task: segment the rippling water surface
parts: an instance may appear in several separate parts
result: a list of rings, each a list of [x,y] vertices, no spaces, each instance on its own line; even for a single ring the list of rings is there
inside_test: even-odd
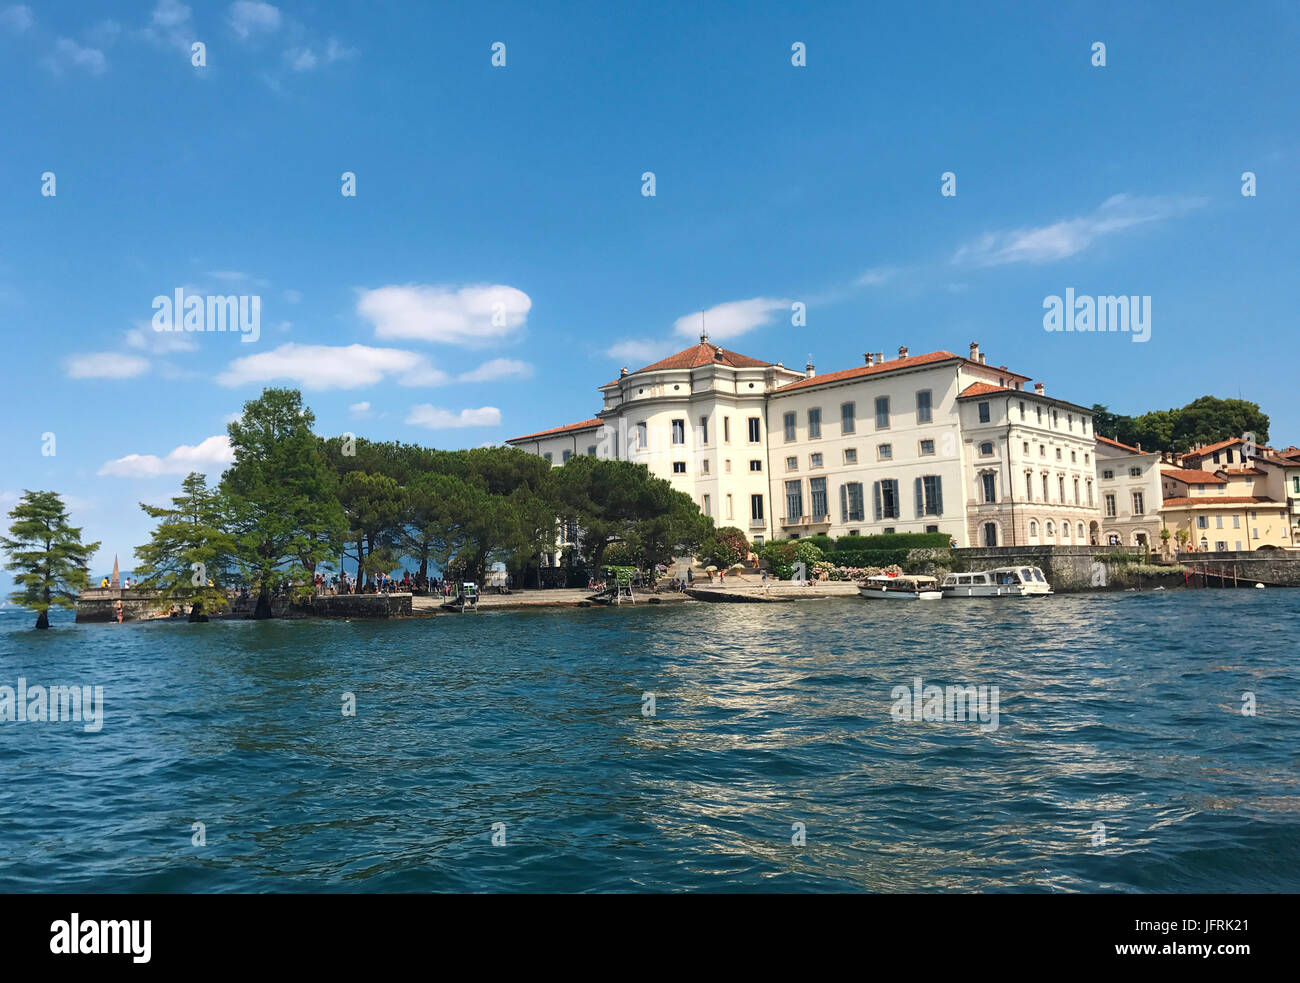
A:
[[[507,613],[393,622],[251,622],[74,626],[65,614],[49,632],[33,632],[29,614],[0,611],[0,685],[103,685],[107,712],[98,734],[72,723],[0,722],[0,891],[1111,891],[1300,891],[1300,686],[1296,678],[1300,591],[1247,590],[1065,596],[1033,601],[952,601],[906,605],[835,599],[784,605],[692,605]],[[919,676],[927,683],[1000,687],[999,728],[988,733],[969,722],[895,722],[891,690]],[[356,693],[357,716],[342,716],[343,693]],[[192,846],[192,823],[205,823],[207,846]],[[1256,694],[1257,715],[1241,714],[1245,692]],[[643,693],[655,694],[656,716],[643,716]],[[505,823],[505,846],[492,844],[493,824]],[[795,823],[806,829],[806,845],[794,846]]]

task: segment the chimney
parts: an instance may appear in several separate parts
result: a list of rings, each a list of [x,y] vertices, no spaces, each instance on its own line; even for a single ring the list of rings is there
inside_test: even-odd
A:
[[[969,361],[976,362],[980,361],[980,351],[978,342],[971,342],[969,348]]]
[[[1139,442],[1135,444],[1136,448],[1140,453],[1142,450],[1140,442]]]
[[[978,361],[981,365],[985,364],[986,358],[984,354],[980,353]]]
[[[815,368],[813,363],[810,361],[805,364],[805,378],[813,378],[815,375]]]
[[[875,354],[875,364],[883,364],[884,362],[883,352],[879,352]]]
[[[620,378],[626,377],[629,373],[629,369],[625,366],[620,369]]]
[[[1045,395],[1045,384],[1042,382],[1034,382],[1034,390],[1035,394],[1041,396]]]
[[[868,352],[869,353],[864,353],[865,366],[872,366],[874,363],[874,357],[872,353]]]
[[[908,357],[908,348],[905,346],[900,346],[898,350],[898,356],[900,359],[904,359]]]

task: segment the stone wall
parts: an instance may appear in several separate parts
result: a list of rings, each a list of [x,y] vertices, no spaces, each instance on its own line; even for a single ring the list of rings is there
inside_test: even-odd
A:
[[[1211,575],[1208,579],[1209,584],[1217,586],[1219,581],[1212,575],[1219,572],[1230,584],[1235,569],[1237,580],[1287,586],[1300,586],[1300,551],[1290,550],[1258,550],[1249,552],[1242,551],[1178,553],[1178,562],[1189,567],[1208,568]]]
[[[409,592],[388,594],[318,595],[301,604],[289,604],[286,598],[273,599],[272,610],[274,617],[295,618],[319,617],[326,618],[384,618],[412,616],[412,596]],[[173,604],[157,592],[134,590],[93,588],[80,592],[75,619],[79,623],[116,623],[116,601],[122,601],[124,622],[166,618]],[[212,618],[248,618],[252,613],[253,599],[242,602],[236,601],[232,610]]]
[[[159,592],[117,588],[91,588],[80,593],[76,610],[76,623],[117,622],[116,603],[122,601],[123,621],[145,620],[160,617],[166,617],[173,603],[162,597]]]
[[[1124,589],[1131,587],[1182,586],[1184,582],[1183,571],[1174,571],[1156,576],[1135,577],[1122,569],[1122,564],[1111,559],[1116,554],[1132,557],[1136,555],[1130,547],[1044,546],[1036,546],[956,549],[952,555],[970,571],[1002,566],[1036,566],[1043,570],[1054,591],[1061,593],[1095,590]]]

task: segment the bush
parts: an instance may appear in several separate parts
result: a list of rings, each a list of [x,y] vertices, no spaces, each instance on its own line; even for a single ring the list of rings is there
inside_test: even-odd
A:
[[[906,548],[899,549],[882,549],[838,550],[831,554],[833,560],[837,565],[861,567],[878,566],[901,566],[907,559],[910,550]]]
[[[905,533],[879,534],[864,536],[840,536],[835,543],[836,552],[842,551],[885,550],[935,548],[948,548],[951,536],[947,533]]]
[[[744,562],[751,551],[750,543],[744,533],[737,527],[721,527],[702,545],[699,555],[706,565],[710,563],[726,569],[737,563]]]
[[[809,537],[805,537],[802,541],[810,543],[816,546],[825,553],[829,553],[835,549],[834,540],[829,536],[825,534],[818,534]]]
[[[815,562],[823,559],[822,550],[808,540],[776,540],[765,544],[760,554],[761,559],[765,561],[769,572],[778,579],[786,580],[793,578],[795,562],[801,562],[805,565],[806,575],[811,578]]]

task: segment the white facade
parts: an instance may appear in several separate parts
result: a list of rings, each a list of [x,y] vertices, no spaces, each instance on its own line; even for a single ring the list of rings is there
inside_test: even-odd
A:
[[[727,351],[702,340],[700,344],[600,387],[605,405],[594,419],[507,441],[562,465],[566,454],[587,453],[641,463],[693,499],[720,526],[738,526],[754,540],[828,534],[834,537],[892,532],[944,532],[963,545],[1027,545],[1034,515],[1037,541],[1085,545],[1097,519],[1091,416],[1084,408],[1023,389],[1028,378],[988,364],[973,344],[968,358],[942,351],[912,356],[902,347],[896,360],[868,353],[863,366],[818,376],[810,364],[803,373]],[[1032,471],[1036,480],[1027,488],[1023,474]]]

